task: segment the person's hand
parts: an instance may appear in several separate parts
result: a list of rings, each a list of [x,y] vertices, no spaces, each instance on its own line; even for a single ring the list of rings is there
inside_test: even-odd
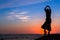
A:
[[[46,14],[47,12],[50,13],[51,13],[51,10],[50,6],[47,5],[44,10],[45,10]]]

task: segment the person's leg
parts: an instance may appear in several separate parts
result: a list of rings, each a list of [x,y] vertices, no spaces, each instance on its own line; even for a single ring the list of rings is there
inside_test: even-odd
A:
[[[48,31],[48,35],[50,35],[50,31]]]
[[[46,33],[46,29],[44,29],[44,35],[46,35],[47,31]]]

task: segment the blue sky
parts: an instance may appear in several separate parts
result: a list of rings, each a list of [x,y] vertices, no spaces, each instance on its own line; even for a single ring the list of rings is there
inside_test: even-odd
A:
[[[29,22],[30,20],[30,23],[32,19],[33,21],[37,19],[36,23],[37,22],[39,18],[40,21],[45,19],[45,15],[44,8],[47,4],[48,5],[51,7],[52,11],[52,17],[53,21],[57,22],[57,23],[60,22],[59,20],[60,20],[59,16],[60,18],[60,0],[0,0],[0,24],[4,24],[5,22],[5,24],[9,22],[10,23],[20,22],[20,25],[22,23],[23,25],[23,22]],[[59,24],[58,26],[60,26]],[[55,21],[55,20],[56,20],[57,21]],[[54,25],[55,25],[55,24],[54,23]]]
[[[11,17],[12,13],[11,16],[9,13],[15,12],[15,14],[19,15],[19,13],[24,12],[28,13],[26,14],[22,14],[25,15],[31,16],[31,18],[36,17],[43,17],[40,15],[44,15],[44,8],[46,5],[50,5],[53,11],[52,10],[53,14],[55,10],[57,14],[58,11],[58,14],[60,9],[58,8],[60,7],[59,2],[58,0],[57,1],[55,0],[0,0],[0,6],[1,4],[0,9],[0,15],[2,19],[6,20],[5,19],[6,15],[8,18],[9,14]],[[2,17],[3,17],[4,18],[2,18]],[[14,19],[14,18],[13,17],[13,19]]]

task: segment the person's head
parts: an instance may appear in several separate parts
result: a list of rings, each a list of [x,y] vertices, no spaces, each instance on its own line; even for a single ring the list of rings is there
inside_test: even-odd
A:
[[[49,5],[47,5],[44,10],[45,10],[46,13],[51,13],[51,9]]]
[[[48,4],[45,8],[48,10],[49,8],[50,10],[50,6]]]

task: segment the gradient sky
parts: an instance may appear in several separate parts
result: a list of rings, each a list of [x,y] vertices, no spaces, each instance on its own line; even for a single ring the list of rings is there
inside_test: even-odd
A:
[[[44,8],[46,5],[50,5],[50,6],[52,10],[52,15],[51,13],[52,17],[52,24],[51,25],[52,29],[51,33],[60,33],[60,17],[59,19],[60,15],[60,0],[0,0],[0,34],[43,34],[43,29],[41,29],[41,25],[44,23],[45,19],[45,15]]]

